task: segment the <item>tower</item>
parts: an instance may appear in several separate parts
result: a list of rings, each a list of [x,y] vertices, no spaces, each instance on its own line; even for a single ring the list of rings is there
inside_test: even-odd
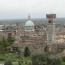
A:
[[[46,14],[46,18],[48,19],[47,24],[47,46],[49,47],[49,51],[51,51],[51,48],[52,44],[56,43],[55,42],[55,24],[54,19],[56,18],[56,14]]]

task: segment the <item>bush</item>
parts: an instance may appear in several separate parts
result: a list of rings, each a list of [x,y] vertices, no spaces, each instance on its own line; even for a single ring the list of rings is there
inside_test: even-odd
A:
[[[0,61],[4,61],[6,59],[0,59]]]
[[[4,65],[12,65],[12,64],[11,60],[6,60],[4,63]]]
[[[47,65],[47,56],[44,54],[36,54],[32,56],[32,65]]]
[[[61,60],[62,62],[61,58],[56,55],[52,55],[48,57],[47,61],[48,65],[61,65]]]
[[[62,59],[65,63],[65,56],[63,56]]]
[[[61,65],[61,58],[60,58],[56,55],[43,54],[36,54],[32,56],[32,65]]]

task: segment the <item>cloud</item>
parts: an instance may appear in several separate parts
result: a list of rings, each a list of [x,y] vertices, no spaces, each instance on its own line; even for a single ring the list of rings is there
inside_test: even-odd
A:
[[[58,15],[58,17],[64,17],[65,16],[65,0],[0,0],[0,14],[2,15],[0,17],[3,19],[4,18],[6,19],[8,17],[8,18],[21,18],[22,17],[22,18],[25,18],[28,14],[31,14],[31,16],[35,18],[35,17],[38,17],[39,18],[39,17],[45,17],[45,15],[46,13],[56,13]],[[7,17],[6,17],[7,16]],[[9,16],[9,17],[8,16]]]

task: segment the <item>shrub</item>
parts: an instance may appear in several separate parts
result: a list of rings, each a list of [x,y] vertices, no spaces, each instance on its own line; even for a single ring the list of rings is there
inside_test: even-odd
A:
[[[6,60],[4,63],[4,65],[12,65],[12,64],[11,60]]]
[[[61,65],[61,60],[62,62],[61,58],[56,55],[52,55],[48,57],[47,61],[48,65]]]
[[[32,65],[61,65],[61,58],[56,55],[43,54],[36,54],[32,56]]]
[[[32,57],[32,65],[47,65],[47,56],[44,54],[34,54]]]
[[[65,56],[63,56],[62,59],[65,63]]]

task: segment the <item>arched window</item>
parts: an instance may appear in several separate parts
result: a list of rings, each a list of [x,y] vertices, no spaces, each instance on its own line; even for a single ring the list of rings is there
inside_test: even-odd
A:
[[[52,23],[51,19],[50,21],[49,19],[49,23]]]

